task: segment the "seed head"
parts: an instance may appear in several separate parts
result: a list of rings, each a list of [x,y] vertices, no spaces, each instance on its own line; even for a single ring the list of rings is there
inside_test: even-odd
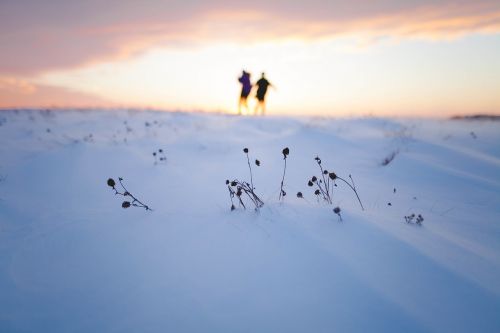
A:
[[[232,181],[231,183],[231,187],[232,185],[233,187],[237,185],[237,182],[236,181]]]
[[[327,175],[328,173],[329,172],[325,169],[323,172],[324,175]]]
[[[228,180],[226,180],[226,185],[229,185],[230,183],[230,181]]]
[[[249,149],[247,148],[245,148],[243,149],[244,153],[248,153],[249,151]]]
[[[337,176],[334,172],[333,172],[329,173],[329,175],[330,179],[334,180],[338,177]]]
[[[283,149],[282,152],[284,156],[285,159],[289,154],[289,148],[287,147]]]
[[[313,183],[310,179],[308,182],[308,186],[312,187],[313,185]]]
[[[303,196],[302,192],[297,192],[297,198],[303,198]]]
[[[260,161],[256,159],[255,162],[256,165],[259,166],[260,166]]]
[[[154,155],[152,156],[156,156],[157,155],[156,152],[151,153]]]
[[[339,214],[341,210],[339,207],[335,207],[333,210],[333,211],[335,214]]]
[[[163,150],[161,149],[157,150],[161,153],[163,153]]]
[[[231,206],[231,211],[235,210],[235,207],[233,203]]]
[[[317,177],[315,176],[313,176],[311,180],[313,181],[311,182],[316,182],[317,181]]]
[[[109,178],[107,181],[107,185],[114,188],[116,184],[114,180],[115,179]]]
[[[131,205],[132,204],[128,201],[124,201],[122,204],[122,208],[129,208]]]
[[[318,189],[316,189],[314,193],[315,195],[319,195],[320,194],[320,190]]]

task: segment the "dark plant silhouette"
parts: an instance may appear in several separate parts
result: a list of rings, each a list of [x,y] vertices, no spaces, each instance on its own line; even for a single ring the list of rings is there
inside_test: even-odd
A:
[[[386,166],[391,163],[394,159],[399,153],[399,150],[396,150],[392,152],[383,159],[381,163],[382,166]]]
[[[226,179],[226,185],[227,185],[231,201],[231,211],[235,209],[233,199],[235,195],[238,200],[240,206],[246,209],[246,206],[242,198],[244,193],[248,198],[254,205],[256,210],[257,210],[265,204],[251,188],[251,184],[237,180],[230,181]]]
[[[120,195],[124,197],[130,197],[131,201],[126,200],[122,202],[122,208],[128,208],[132,206],[137,207],[143,208],[147,210],[153,210],[147,205],[146,205],[139,200],[127,190],[123,184],[123,178],[119,177],[119,179],[118,177],[119,183],[122,188],[123,192],[118,191],[116,188],[116,183],[113,178],[109,178],[107,181],[107,185],[112,188],[115,192],[115,195]]]
[[[243,148],[243,151],[247,156],[248,169],[250,170],[250,183],[252,186],[252,190],[254,187],[253,188],[253,183],[252,166],[250,164],[250,156],[248,156],[248,148]],[[261,165],[260,164],[260,160],[258,165],[256,162],[257,166]]]
[[[287,162],[287,157],[289,154],[289,148],[287,147],[282,150],[282,151],[284,162],[283,176],[282,177],[280,188],[279,200],[284,200],[284,198],[286,195],[286,193],[283,188],[284,186],[284,182],[286,171],[286,167],[287,165],[286,160]]]
[[[158,149],[158,150],[152,153],[152,154],[154,157],[154,165],[156,165],[162,163],[166,163],[167,159],[163,150],[164,149]]]
[[[421,214],[419,214],[416,216],[413,212],[413,214],[406,216],[404,216],[405,222],[409,224],[415,224],[421,226],[424,219]]]
[[[321,180],[314,176],[308,181],[308,186],[312,188],[315,184],[317,188],[314,193],[317,197],[319,202],[319,196],[321,195],[324,201],[332,205],[332,200],[331,196],[334,187],[337,187],[336,181],[338,180],[343,182],[351,188],[355,194],[363,211],[364,209],[362,203],[359,196],[353,179],[351,175],[349,175],[349,179],[351,180],[352,184],[343,178],[338,176],[335,172],[330,172],[322,167],[322,162],[320,158],[316,155],[315,160],[319,167],[321,172]]]
[[[240,181],[236,179],[232,181],[226,180],[226,185],[227,185],[231,201],[231,210],[234,210],[235,208],[233,200],[236,195],[240,206],[246,209],[242,196],[245,194],[248,198],[254,205],[256,210],[262,207],[264,203],[255,192],[255,188],[253,184],[253,177],[249,155],[249,149],[244,147],[243,152],[246,154],[248,167],[249,167],[250,179],[250,183],[244,181]],[[260,166],[261,162],[256,159],[255,161],[255,165]]]
[[[339,216],[339,221],[341,222],[343,221],[342,217],[340,213],[341,211],[340,207],[335,207],[333,210],[333,212]]]

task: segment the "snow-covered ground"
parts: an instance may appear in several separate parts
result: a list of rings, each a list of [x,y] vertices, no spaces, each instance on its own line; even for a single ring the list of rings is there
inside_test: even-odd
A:
[[[484,121],[362,118],[354,119],[269,117],[257,118],[222,115],[124,111],[59,111],[13,110],[0,113],[0,332],[500,332],[500,122]],[[347,179],[351,173],[365,209],[363,212],[353,192],[340,181],[333,192],[333,206],[318,200],[306,182],[314,175],[321,176],[314,158],[319,155],[325,168]],[[260,211],[237,209],[232,212],[226,179],[250,180],[244,147],[249,148],[256,193],[266,202]],[[122,176],[127,190],[153,209],[121,208],[122,199],[105,182]],[[290,147],[285,182],[286,200],[278,202],[283,165],[282,148]],[[424,220],[421,226],[406,223],[404,216],[421,214]],[[152,152],[164,150],[167,161],[156,164]],[[341,207],[342,223],[331,209]],[[394,159],[385,167],[381,163],[392,155]],[[253,162],[256,158],[262,162],[259,168]],[[305,199],[295,197],[300,190]]]

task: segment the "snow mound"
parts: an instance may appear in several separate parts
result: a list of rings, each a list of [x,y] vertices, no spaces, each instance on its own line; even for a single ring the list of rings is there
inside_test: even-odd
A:
[[[467,120],[287,118],[283,117],[253,118],[224,115],[112,110],[7,110],[0,113],[0,332],[500,332],[500,123],[486,120]],[[251,165],[256,191],[266,204],[258,212],[239,207],[233,212],[225,179],[250,180],[244,147],[248,147],[251,160],[259,159],[261,166]],[[346,178],[351,174],[366,210],[362,210],[353,192],[341,183],[333,190],[333,206],[317,199],[307,182],[313,175],[321,176],[313,157],[320,156],[326,169]],[[122,200],[105,182],[122,176],[127,189],[154,210],[121,207]],[[279,202],[284,147],[289,147],[284,202]],[[421,226],[405,223],[405,215],[420,214],[425,218]],[[166,161],[152,155],[160,149],[165,153]],[[331,210],[339,205],[343,221]],[[294,195],[301,190],[303,199]]]

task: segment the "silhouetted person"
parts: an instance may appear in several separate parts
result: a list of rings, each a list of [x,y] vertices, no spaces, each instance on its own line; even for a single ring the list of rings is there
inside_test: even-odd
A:
[[[250,73],[247,72],[243,70],[242,72],[242,76],[238,79],[242,86],[242,87],[238,108],[238,114],[241,115],[241,109],[242,105],[247,109],[247,113],[249,113],[249,110],[247,100],[252,88],[252,85],[250,79]]]
[[[265,96],[267,92],[268,87],[273,85],[265,78],[265,73],[263,72],[260,79],[254,84],[258,87],[256,95],[258,102],[255,108],[255,112],[256,116],[258,113],[259,107],[263,116],[265,113]]]

